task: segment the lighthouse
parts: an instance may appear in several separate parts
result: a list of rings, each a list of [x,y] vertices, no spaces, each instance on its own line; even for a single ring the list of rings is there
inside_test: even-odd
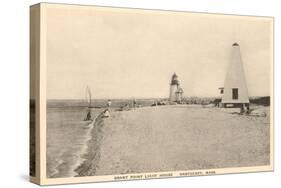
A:
[[[240,47],[238,43],[234,43],[232,46],[232,55],[231,59],[229,63],[228,70],[225,78],[224,87],[222,91],[222,100],[221,102],[224,107],[242,107],[249,106],[249,101],[248,92],[245,75],[240,52]]]
[[[180,103],[182,99],[183,91],[183,90],[180,86],[179,79],[178,81],[178,76],[174,73],[172,76],[170,84],[170,90],[169,101],[172,102],[176,102]]]

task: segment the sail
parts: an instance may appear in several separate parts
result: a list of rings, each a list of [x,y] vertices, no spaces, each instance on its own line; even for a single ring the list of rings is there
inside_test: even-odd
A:
[[[86,89],[86,99],[88,103],[89,108],[91,105],[91,98],[92,96],[90,88],[87,86]]]

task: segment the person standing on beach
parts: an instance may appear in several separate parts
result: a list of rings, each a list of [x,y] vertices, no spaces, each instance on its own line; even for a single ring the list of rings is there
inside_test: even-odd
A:
[[[135,109],[137,105],[136,99],[134,97],[133,102],[133,108]]]
[[[92,122],[91,112],[90,108],[87,113],[86,118],[85,117],[84,121],[90,121],[91,120]]]
[[[107,103],[107,108],[109,109],[112,103],[111,100],[108,100]]]
[[[108,118],[110,116],[109,109],[111,107],[111,103],[112,103],[110,99],[107,101],[106,108],[103,112],[102,118],[103,117],[104,118]]]

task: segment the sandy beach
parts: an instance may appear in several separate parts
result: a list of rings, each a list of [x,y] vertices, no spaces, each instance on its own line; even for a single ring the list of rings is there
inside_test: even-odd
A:
[[[107,175],[131,173],[201,169],[233,167],[241,167],[265,165],[269,164],[269,154],[270,150],[269,135],[270,137],[269,107],[256,106],[254,112],[261,115],[254,115],[250,116],[237,114],[238,109],[210,108],[208,107],[204,108],[200,105],[174,105],[168,106],[146,107],[128,111],[117,111],[111,112],[111,117],[107,118],[97,118],[91,133],[92,137],[88,142],[88,147],[87,152],[83,156],[85,160],[76,170],[78,176]]]

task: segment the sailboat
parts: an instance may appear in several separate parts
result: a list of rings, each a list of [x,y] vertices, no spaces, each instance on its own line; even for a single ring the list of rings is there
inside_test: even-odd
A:
[[[88,108],[86,117],[85,117],[84,121],[92,121],[91,110],[92,106],[91,105],[91,98],[92,96],[90,88],[87,86],[86,89],[86,99],[88,104]]]
[[[86,94],[85,92],[86,96],[86,99],[88,104],[88,108],[89,108],[93,107],[91,105],[91,98],[92,96],[90,88],[87,86],[86,89]]]

